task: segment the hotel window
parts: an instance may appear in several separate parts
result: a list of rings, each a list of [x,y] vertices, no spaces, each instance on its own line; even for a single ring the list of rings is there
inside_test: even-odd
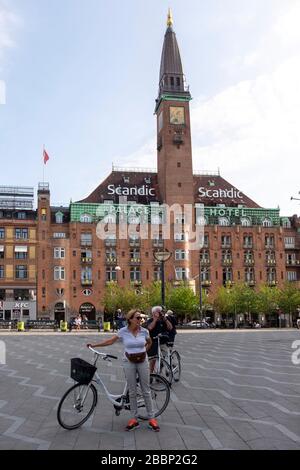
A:
[[[246,268],[245,271],[245,282],[249,282],[254,281],[254,269],[252,268]]]
[[[222,247],[226,248],[227,247],[231,247],[231,236],[229,235],[222,235],[221,238],[221,243]]]
[[[201,271],[201,282],[209,281],[210,279],[210,269],[208,268],[202,268]]]
[[[26,213],[24,212],[18,212],[17,215],[17,219],[24,219],[22,220],[26,219]]]
[[[243,238],[243,246],[246,248],[252,248],[253,246],[253,239],[252,235],[245,235]]]
[[[154,281],[160,281],[161,279],[161,271],[160,266],[156,267],[154,269]]]
[[[4,250],[5,250],[4,246],[0,246],[0,259],[4,259]]]
[[[42,208],[41,211],[41,219],[42,221],[46,221],[47,219],[47,210],[46,208]]]
[[[54,232],[53,234],[53,238],[66,238],[66,233],[60,232]],[[43,232],[43,238],[43,240],[45,235],[44,234],[46,232]]]
[[[92,233],[83,233],[85,232],[81,233],[81,245],[84,246],[92,246]]]
[[[116,262],[117,258],[116,250],[114,249],[110,249],[106,250],[106,261],[109,262]]]
[[[291,223],[289,219],[284,219],[282,222],[282,226],[285,228],[291,228]]]
[[[230,224],[229,218],[225,217],[219,217],[218,222],[219,225],[222,226],[229,226]]]
[[[18,239],[28,239],[28,229],[26,228],[16,228],[15,231],[15,238]]]
[[[209,246],[209,236],[210,235],[206,234],[204,236],[204,242],[203,247],[208,248]]]
[[[17,265],[15,271],[15,275],[16,279],[27,279],[28,276],[27,267],[26,265]]]
[[[223,250],[222,253],[222,262],[224,263],[228,262],[228,263],[230,262],[231,264],[232,260],[232,255],[231,250]]]
[[[249,218],[248,217],[245,217],[241,218],[241,225],[243,226],[247,226],[247,227],[251,226],[251,222]]]
[[[80,217],[80,222],[83,223],[92,223],[92,216],[88,214],[82,214]]]
[[[284,240],[285,248],[295,248],[295,237],[285,237]]]
[[[140,224],[140,217],[138,215],[134,214],[129,214],[128,217],[128,223],[131,224]]]
[[[262,226],[267,227],[271,227],[272,225],[272,223],[271,219],[267,218],[265,218],[262,222]]]
[[[57,281],[61,280],[65,280],[65,268],[61,266],[58,266],[54,267],[54,280]]]
[[[15,259],[27,259],[27,246],[15,246]]]
[[[86,267],[81,270],[81,281],[91,281],[92,279],[92,271],[91,267]]]
[[[106,268],[106,281],[108,282],[112,281],[116,281],[117,279],[117,273],[115,269],[115,268],[110,267],[112,268]]]
[[[133,281],[140,281],[141,279],[141,273],[139,268],[135,267],[130,269],[130,280]]]
[[[272,268],[268,268],[267,271],[267,281],[270,282],[275,282],[276,280],[276,269]]]
[[[65,257],[65,248],[59,247],[55,247],[54,250],[54,258],[57,259],[64,259]]]
[[[265,248],[270,248],[274,249],[275,247],[274,236],[272,235],[266,235],[265,238]]]
[[[210,258],[209,256],[209,252],[208,250],[204,250],[200,253],[200,257],[201,263],[205,264],[209,263]]]
[[[186,240],[186,234],[183,232],[179,232],[181,233],[174,233],[174,240],[177,242],[181,242]]]
[[[252,264],[254,261],[254,254],[253,252],[248,250],[244,252],[244,262],[247,263]]]
[[[55,215],[55,220],[57,224],[59,224],[63,223],[63,213],[61,212],[57,212]]]
[[[2,265],[0,265],[0,279],[3,279],[4,277],[4,266]]]
[[[175,260],[187,260],[188,258],[188,252],[184,250],[175,250]]]
[[[0,239],[4,239],[5,237],[5,228],[0,228]]]
[[[175,267],[175,272],[176,280],[181,281],[188,280],[188,268]]]
[[[136,249],[132,249],[134,250],[130,250],[130,257],[131,261],[136,261],[140,262],[141,254],[140,255],[140,250]]]
[[[223,268],[222,273],[223,280],[223,284],[226,285],[226,283],[231,282],[232,282],[233,277],[232,270],[231,268]]]
[[[297,281],[297,273],[294,271],[287,271],[287,280],[290,281]]]

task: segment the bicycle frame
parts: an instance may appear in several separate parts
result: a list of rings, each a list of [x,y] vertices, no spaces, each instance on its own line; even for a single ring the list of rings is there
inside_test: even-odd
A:
[[[122,402],[118,401],[118,399],[125,398],[128,390],[128,386],[127,381],[125,382],[124,389],[122,394],[114,395],[116,394],[111,394],[107,388],[100,375],[96,372],[95,375],[97,380],[93,379],[92,381],[89,385],[93,382],[97,382],[97,385],[102,386],[103,389],[107,398],[110,402],[113,405],[117,407],[123,407],[123,400]]]

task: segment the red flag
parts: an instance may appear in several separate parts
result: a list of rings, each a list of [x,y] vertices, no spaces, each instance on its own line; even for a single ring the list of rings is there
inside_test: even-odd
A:
[[[46,164],[50,157],[49,156],[45,149],[44,148],[43,153],[44,164]]]

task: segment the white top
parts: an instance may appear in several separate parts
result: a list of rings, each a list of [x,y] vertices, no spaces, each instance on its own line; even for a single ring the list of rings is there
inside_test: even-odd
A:
[[[141,326],[138,331],[136,336],[129,330],[128,326],[119,329],[117,333],[119,338],[123,343],[125,352],[130,353],[128,354],[134,353],[138,353],[145,352],[146,348],[145,346],[147,338],[149,338],[149,331]]]

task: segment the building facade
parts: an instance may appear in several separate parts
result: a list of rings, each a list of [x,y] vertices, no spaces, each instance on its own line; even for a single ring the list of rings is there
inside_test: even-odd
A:
[[[281,217],[278,209],[265,209],[224,179],[218,172],[208,174],[193,172],[192,145],[189,103],[192,97],[186,84],[179,50],[170,14],[162,50],[158,96],[154,105],[157,122],[157,170],[133,169],[113,167],[110,175],[86,198],[67,207],[51,207],[49,185],[43,184],[39,185],[37,214],[38,266],[37,284],[38,294],[37,316],[61,319],[68,319],[79,312],[84,313],[91,319],[97,318],[103,311],[103,297],[107,283],[113,281],[123,286],[131,284],[138,288],[161,278],[160,267],[153,254],[157,249],[166,248],[172,253],[172,259],[165,264],[165,278],[176,285],[181,281],[188,281],[198,289],[200,284],[196,281],[201,272],[201,284],[209,293],[212,299],[219,286],[242,282],[254,288],[262,284],[281,287],[288,279],[299,287],[300,273],[300,220],[296,217]],[[203,242],[196,250],[189,235],[198,226],[203,226]],[[187,219],[184,211],[165,213],[174,205],[180,208],[191,207],[191,219]],[[161,227],[168,219],[169,234],[166,238]],[[200,206],[202,211],[200,217],[197,210]]]
[[[37,246],[37,239],[36,235],[37,229],[36,212],[33,207],[34,199],[34,189],[29,187],[16,187],[0,186],[0,319],[7,320],[23,320],[36,318],[36,299],[37,283],[36,276],[37,268],[36,264],[37,260],[36,252]]]

